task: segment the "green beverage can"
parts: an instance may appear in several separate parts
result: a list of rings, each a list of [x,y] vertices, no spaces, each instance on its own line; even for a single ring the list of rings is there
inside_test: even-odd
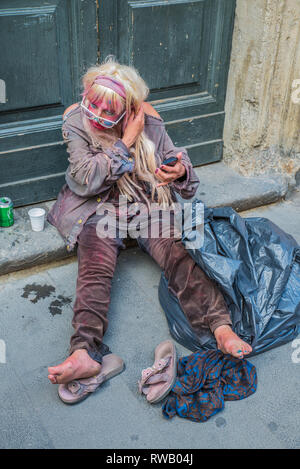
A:
[[[6,197],[0,197],[0,227],[7,227],[12,226],[14,222],[13,205],[13,204],[10,198]]]

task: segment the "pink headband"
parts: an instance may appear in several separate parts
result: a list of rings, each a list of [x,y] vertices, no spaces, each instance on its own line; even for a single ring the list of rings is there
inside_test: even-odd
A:
[[[106,76],[102,76],[100,75],[95,78],[95,79],[89,89],[84,92],[82,96],[86,96],[93,85],[95,83],[99,85],[101,85],[110,89],[117,93],[120,96],[126,101],[126,93],[125,88],[122,83],[121,83],[114,79]],[[128,120],[128,113],[126,112],[122,122],[122,134],[123,134],[127,124]]]
[[[101,85],[110,89],[126,100],[126,93],[125,88],[122,83],[121,83],[114,79],[106,76],[102,76],[100,75],[95,78],[95,79],[90,87],[84,94],[85,95],[87,94],[89,90],[93,85],[95,83],[99,85]]]

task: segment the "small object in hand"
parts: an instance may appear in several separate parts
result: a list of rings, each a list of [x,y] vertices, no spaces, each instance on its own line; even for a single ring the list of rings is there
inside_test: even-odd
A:
[[[178,158],[176,157],[169,157],[168,159],[164,160],[162,166],[166,166],[164,165],[171,166],[176,166],[174,165],[178,162]]]
[[[178,158],[176,157],[169,157],[168,159],[164,160],[163,165],[174,166],[178,162]]]

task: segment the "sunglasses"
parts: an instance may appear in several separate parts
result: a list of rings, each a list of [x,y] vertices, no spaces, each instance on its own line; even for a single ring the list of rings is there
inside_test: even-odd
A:
[[[106,128],[111,128],[120,122],[120,121],[124,116],[126,112],[126,109],[117,121],[113,121],[100,117],[99,117],[90,110],[83,104],[84,100],[84,97],[80,105],[84,112],[87,118],[96,122]]]

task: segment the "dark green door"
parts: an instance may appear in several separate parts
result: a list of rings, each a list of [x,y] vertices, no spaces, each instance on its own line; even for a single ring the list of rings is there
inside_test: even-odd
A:
[[[6,103],[0,103],[0,195],[11,196],[16,206],[54,198],[64,182],[64,174],[67,164],[67,155],[62,142],[60,129],[63,110],[71,103],[79,100],[81,73],[90,65],[112,53],[122,62],[133,65],[139,70],[151,90],[149,99],[167,123],[168,132],[176,144],[187,148],[194,165],[217,161],[222,158],[222,136],[224,120],[224,104],[232,34],[235,0],[146,0],[142,1],[118,0],[53,0],[49,2],[41,0],[2,0],[0,6],[0,32],[1,44],[9,44],[2,52],[0,80],[4,80],[6,87]]]
[[[186,147],[195,166],[220,160],[222,156],[222,137],[224,121],[224,108],[227,78],[230,56],[235,4],[235,0],[102,0],[100,10],[100,53],[102,58],[113,51],[120,60],[135,66],[146,81],[151,91],[150,100],[167,124],[167,130],[175,144]]]
[[[0,42],[1,46],[0,79],[5,82],[6,94],[5,103],[0,103],[0,195],[6,195],[12,198],[16,206],[55,198],[64,182],[64,175],[67,165],[67,157],[61,134],[61,117],[65,108],[73,102],[78,100],[80,77],[84,68],[97,60],[97,5],[95,0],[53,0],[49,1],[39,0],[0,0]]]

